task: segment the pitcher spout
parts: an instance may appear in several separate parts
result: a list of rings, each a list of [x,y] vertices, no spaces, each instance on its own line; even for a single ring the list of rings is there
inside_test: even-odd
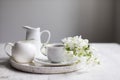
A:
[[[23,26],[23,28],[28,29],[35,29],[35,28],[28,26]]]

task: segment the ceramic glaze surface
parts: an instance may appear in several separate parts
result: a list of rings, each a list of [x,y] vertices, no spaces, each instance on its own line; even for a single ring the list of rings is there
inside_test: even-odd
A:
[[[27,63],[32,62],[32,61],[34,58],[37,51],[36,50],[35,46],[28,41],[19,41],[13,44],[14,43],[7,43],[5,46],[5,51],[8,55],[9,56],[12,58],[16,61],[20,63]],[[11,53],[6,50],[7,46],[11,46]]]

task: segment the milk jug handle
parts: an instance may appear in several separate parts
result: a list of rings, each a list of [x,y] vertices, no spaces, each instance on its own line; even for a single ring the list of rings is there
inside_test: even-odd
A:
[[[8,53],[7,47],[9,46],[13,47],[15,45],[12,43],[6,43],[4,47],[4,50],[6,54],[10,57],[13,55],[9,52]]]
[[[46,45],[49,41],[51,36],[50,31],[46,30],[44,30],[40,32],[40,38],[41,36],[44,32],[48,33],[48,37],[45,43]]]

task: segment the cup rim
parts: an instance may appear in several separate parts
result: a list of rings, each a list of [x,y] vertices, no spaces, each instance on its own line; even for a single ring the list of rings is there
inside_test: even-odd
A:
[[[51,44],[47,44],[46,47],[64,47],[64,45],[60,43],[55,43]]]

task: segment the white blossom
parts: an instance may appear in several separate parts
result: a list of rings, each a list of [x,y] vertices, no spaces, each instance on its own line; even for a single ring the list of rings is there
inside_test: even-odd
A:
[[[75,37],[70,37],[62,39],[62,41],[64,45],[66,51],[68,52],[72,51],[73,52],[68,54],[71,55],[72,55],[76,57],[79,57],[79,60],[82,60],[83,58],[87,60],[85,61],[89,60],[93,60],[89,58],[93,58],[94,61],[93,55],[92,51],[93,53],[93,48],[91,48],[91,46],[89,44],[89,40],[87,39],[83,39],[82,36],[73,36]]]

